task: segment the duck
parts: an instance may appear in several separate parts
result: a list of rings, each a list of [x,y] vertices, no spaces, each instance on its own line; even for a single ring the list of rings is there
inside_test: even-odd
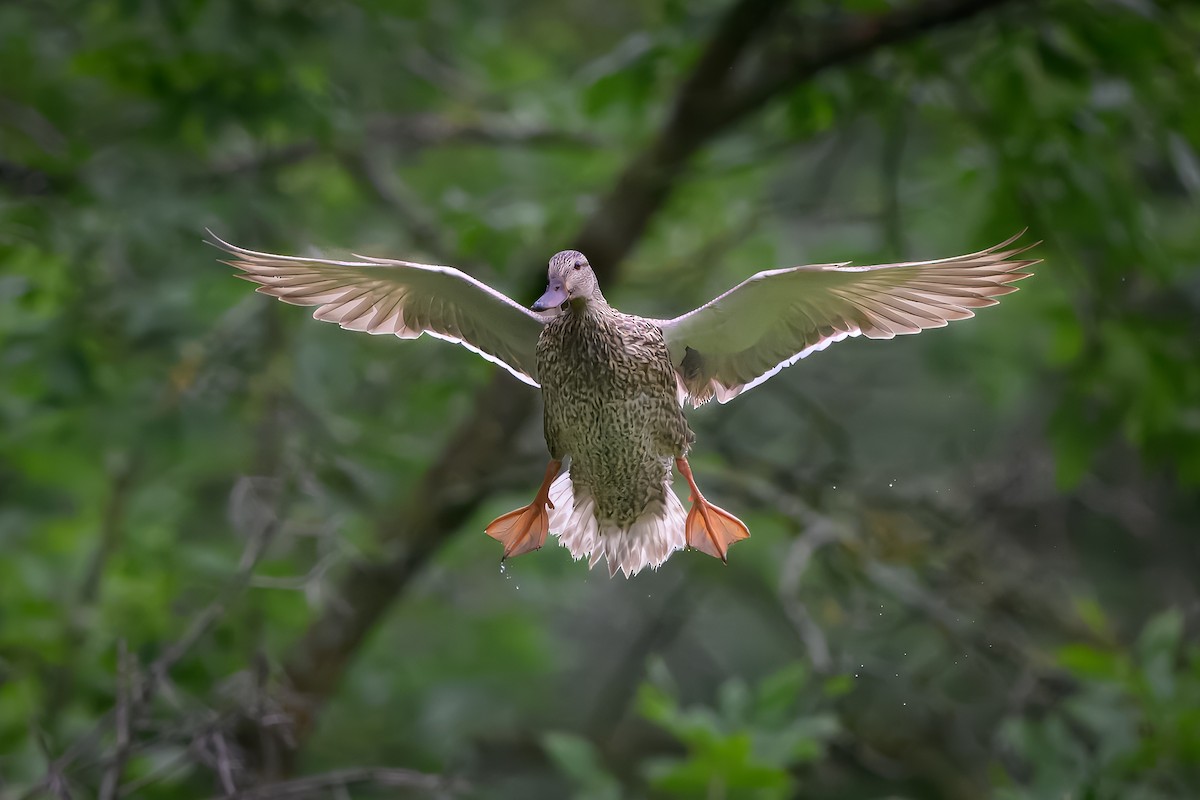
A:
[[[532,502],[492,520],[484,532],[504,545],[502,560],[537,551],[553,533],[576,560],[586,559],[590,568],[604,560],[611,576],[659,568],[674,552],[690,548],[726,562],[730,546],[750,536],[741,519],[706,499],[687,459],[695,438],[683,410],[713,401],[723,405],[803,359],[847,338],[889,339],[967,319],[1012,291],[1040,260],[1024,257],[1036,244],[1017,244],[1024,232],[984,250],[943,259],[859,266],[847,262],[805,265],[758,272],[702,306],[672,319],[650,319],[620,312],[607,301],[586,255],[574,250],[559,251],[548,261],[546,290],[529,308],[455,267],[356,255],[349,261],[258,252],[230,244],[209,231],[210,243],[224,251],[223,260],[261,292],[293,305],[316,307],[313,317],[351,330],[410,339],[427,335],[461,345],[542,392],[548,464]],[[689,509],[685,509],[673,488],[673,468],[687,481]]]

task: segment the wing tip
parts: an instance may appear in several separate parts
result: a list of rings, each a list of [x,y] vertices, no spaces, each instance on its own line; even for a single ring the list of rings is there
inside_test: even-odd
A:
[[[244,257],[255,254],[252,251],[246,250],[223,239],[219,236],[209,227],[205,227],[204,230],[207,238],[202,239],[203,243],[236,256]],[[222,259],[221,263],[231,263]]]

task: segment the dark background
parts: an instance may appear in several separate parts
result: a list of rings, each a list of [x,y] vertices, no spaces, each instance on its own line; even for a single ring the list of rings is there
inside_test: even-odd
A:
[[[657,798],[1188,798],[1200,796],[1200,655],[1197,648],[1200,503],[1200,8],[1187,1],[817,0],[362,2],[53,2],[0,4],[0,797]],[[973,320],[915,337],[836,344],[729,404],[692,412],[698,481],[754,531],[724,565],[696,553],[677,554],[659,572],[610,581],[553,546],[501,568],[484,523],[531,498],[545,463],[537,394],[459,347],[351,334],[249,291],[201,240],[206,226],[240,245],[283,252],[366,253],[455,264],[529,304],[542,288],[547,257],[572,244],[589,254],[617,307],[658,317],[679,314],[760,269],[810,262],[941,257],[983,248],[1027,227],[1045,261],[1017,293]]]

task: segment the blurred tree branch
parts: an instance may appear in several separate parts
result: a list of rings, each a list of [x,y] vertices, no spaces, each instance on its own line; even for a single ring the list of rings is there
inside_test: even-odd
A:
[[[588,254],[602,282],[613,283],[620,260],[632,249],[669,196],[692,155],[712,139],[777,96],[828,68],[849,63],[883,47],[912,39],[941,26],[959,22],[1002,4],[1006,0],[929,0],[892,11],[840,21],[786,48],[776,48],[740,81],[734,80],[754,41],[762,37],[785,5],[781,0],[739,0],[724,15],[682,87],[662,128],[643,151],[632,158],[572,243]],[[354,561],[339,582],[338,593],[345,603],[324,610],[292,648],[283,668],[298,701],[290,706],[301,741],[311,731],[314,714],[336,688],[345,669],[368,633],[422,565],[485,499],[478,488],[489,473],[507,468],[506,454],[513,448],[515,437],[536,407],[535,396],[499,371],[476,398],[475,412],[464,422],[404,506],[378,524],[378,537],[392,555],[378,562]]]
[[[110,458],[110,462],[107,466],[109,489],[103,510],[97,544],[85,568],[84,575],[63,635],[63,648],[71,655],[54,669],[43,717],[43,724],[50,728],[74,691],[78,662],[74,655],[78,652],[87,632],[87,616],[98,598],[106,566],[110,558],[119,548],[126,522],[127,507],[134,484],[140,455],[136,452]]]
[[[351,143],[328,143],[315,139],[307,139],[216,162],[208,167],[206,178],[223,180],[241,175],[290,166],[321,154],[356,152],[362,149],[375,150],[385,146],[408,149],[451,144],[501,146],[556,146],[582,148],[594,148],[600,144],[597,138],[585,132],[573,132],[538,126],[518,125],[502,117],[486,117],[477,121],[450,120],[439,114],[425,113],[377,117],[366,122],[358,140]]]
[[[114,798],[127,793],[124,786],[118,789],[125,761],[143,743],[132,741],[133,733],[161,690],[170,687],[170,671],[223,616],[231,603],[246,589],[257,565],[277,532],[278,514],[250,536],[244,548],[237,571],[212,601],[194,615],[179,638],[162,649],[158,657],[143,670],[137,670],[135,658],[127,652],[124,642],[119,643],[115,699],[114,707],[99,718],[91,729],[77,739],[60,755],[50,761],[44,779],[22,795],[22,800],[31,800],[44,791],[66,786],[66,771],[80,762],[86,754],[98,747],[106,731],[112,728],[115,734],[114,746],[97,760],[105,768],[100,787],[100,797]],[[196,737],[207,735],[208,731],[203,726],[199,732],[189,728],[184,734]]]
[[[759,59],[745,79],[730,87],[711,104],[713,116],[739,118],[757,109],[777,96],[830,67],[846,63],[888,46],[909,41],[935,29],[966,20],[1015,0],[924,0],[875,15],[854,16],[809,30],[806,21],[789,21],[805,35],[803,44],[788,43],[773,50],[768,58]]]
[[[39,196],[52,194],[61,189],[69,183],[60,176],[55,175],[5,159],[0,159],[0,186],[6,187],[15,194],[21,196]]]
[[[258,786],[239,791],[232,795],[219,795],[213,798],[236,796],[240,800],[285,800],[289,798],[302,798],[338,790],[344,791],[351,786],[365,786],[382,788],[419,790],[444,795],[462,793],[470,787],[463,781],[448,779],[443,776],[396,768],[372,767],[342,769],[320,774]]]
[[[424,251],[444,257],[452,253],[452,247],[443,231],[439,228],[435,220],[390,167],[390,158],[378,146],[366,145],[361,151],[346,159],[350,172],[381,202],[394,212],[416,246]]]
[[[115,749],[103,776],[98,794],[99,800],[116,800],[122,776],[129,753],[131,724],[130,693],[135,680],[135,657],[129,654],[125,640],[119,640],[118,645],[116,701],[115,712]]]
[[[203,167],[203,172],[192,179],[224,181],[246,175],[285,168],[322,155],[355,156],[364,151],[377,151],[383,148],[403,148],[409,152],[417,148],[447,145],[531,146],[591,149],[602,143],[591,133],[561,130],[549,127],[516,124],[500,115],[472,121],[450,120],[439,114],[422,113],[377,117],[366,122],[362,131],[346,141],[324,141],[312,138],[266,148],[259,151],[219,159]],[[0,157],[0,186],[19,196],[46,196],[60,194],[78,184],[78,176],[49,172]]]
[[[865,712],[853,696],[838,705],[838,716],[858,747],[845,755],[866,772],[890,773],[889,780],[916,778],[938,787],[941,798],[974,798],[986,792],[986,768],[996,754],[990,750],[946,758],[955,748],[947,742],[937,715],[951,716],[962,701],[931,690],[947,684],[946,673],[971,667],[985,672],[1004,702],[974,700],[973,713],[998,715],[1052,706],[1072,692],[1073,680],[1042,651],[1033,631],[1050,631],[1059,638],[1103,644],[1094,631],[1081,626],[1058,587],[1038,579],[1038,566],[1021,560],[1008,548],[998,548],[990,537],[969,534],[995,515],[978,509],[949,510],[938,497],[911,496],[898,503],[844,486],[836,517],[797,492],[792,476],[758,455],[727,450],[721,463],[731,465],[723,491],[728,496],[742,498],[741,506],[778,508],[796,536],[779,568],[779,602],[818,674],[854,673],[855,678],[878,683],[901,679],[927,690],[907,705],[923,708],[901,735],[891,728],[887,714]],[[854,635],[835,623],[827,634],[811,617],[804,603],[806,593],[816,600],[821,589],[806,590],[802,577],[809,571],[830,573],[838,562],[850,575],[846,601],[861,592],[872,605],[885,599],[905,609],[898,627],[936,632],[945,642],[946,652],[962,654],[963,665],[940,659],[917,669],[890,662],[860,663],[852,653]],[[888,552],[894,533],[887,528],[907,524],[938,541],[922,555],[899,556]],[[751,597],[762,591],[758,578],[737,588]]]

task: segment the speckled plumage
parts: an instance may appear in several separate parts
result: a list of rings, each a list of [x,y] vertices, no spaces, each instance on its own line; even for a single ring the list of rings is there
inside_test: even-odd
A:
[[[564,303],[560,313],[544,327],[536,347],[537,368],[543,390],[545,439],[552,458],[569,461],[569,479],[573,489],[572,505],[578,507],[584,498],[591,499],[596,528],[611,537],[637,535],[633,525],[646,514],[674,506],[671,487],[673,459],[684,457],[694,438],[678,399],[676,374],[661,329],[646,319],[622,313],[609,306],[597,289],[593,295]],[[576,557],[604,555],[586,547],[572,547],[567,531],[557,531]],[[681,530],[676,538],[655,565],[684,544]],[[564,528],[569,527],[568,508],[551,517]],[[621,564],[612,551],[608,555],[610,570],[615,571]]]
[[[677,399],[676,378],[661,330],[650,322],[593,302],[564,312],[548,324],[540,336],[536,351],[545,404],[545,437],[552,457],[560,460],[570,455],[572,480],[577,489],[586,487],[595,499],[598,518],[624,526],[632,524],[651,500],[661,500],[664,484],[670,481],[672,459],[685,456],[694,438]]]

